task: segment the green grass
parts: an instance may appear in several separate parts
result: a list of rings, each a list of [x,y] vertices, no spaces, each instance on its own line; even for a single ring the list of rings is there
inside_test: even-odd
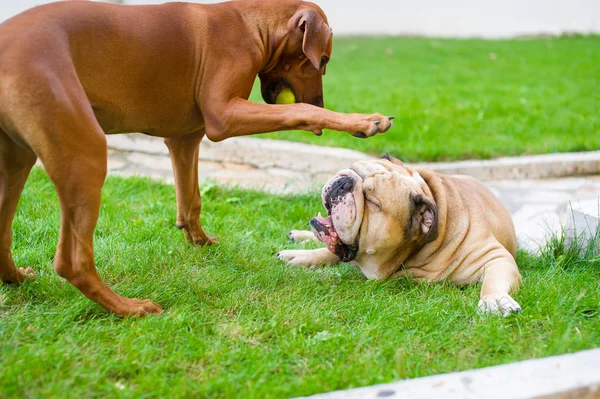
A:
[[[396,116],[395,124],[387,134],[364,140],[358,140],[348,135],[330,131],[318,138],[307,132],[288,132],[269,134],[264,137],[300,141],[321,145],[346,147],[377,155],[387,152],[409,161],[487,158],[510,155],[592,150],[600,150],[600,35],[523,40],[463,40],[420,38],[342,38],[334,41],[334,52],[323,81],[326,107],[341,112],[377,112]],[[250,99],[261,102],[259,93],[255,91]],[[496,58],[490,59],[492,52]]]
[[[347,265],[311,271],[286,267],[273,257],[282,248],[304,247],[286,240],[289,228],[304,228],[308,219],[320,208],[318,194],[277,197],[262,193],[204,185],[202,222],[207,231],[220,237],[219,245],[200,249],[184,243],[181,232],[175,228],[175,188],[140,178],[123,179],[110,176],[103,192],[103,204],[95,241],[96,257],[101,275],[110,286],[123,295],[154,300],[164,307],[164,314],[137,320],[116,318],[88,300],[53,272],[52,263],[59,226],[58,204],[53,187],[41,170],[35,169],[28,183],[15,222],[14,254],[18,265],[32,265],[39,277],[19,287],[0,286],[0,397],[207,397],[282,398],[367,385],[571,352],[600,346],[600,259],[590,256],[582,260],[559,251],[559,243],[551,244],[542,257],[518,255],[525,286],[515,296],[524,312],[507,318],[480,316],[476,311],[479,287],[458,288],[447,284],[430,285],[405,279],[384,282],[366,281],[360,272]]]

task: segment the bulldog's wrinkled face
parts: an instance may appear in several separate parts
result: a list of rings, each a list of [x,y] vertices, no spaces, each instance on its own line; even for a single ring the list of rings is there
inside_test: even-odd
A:
[[[318,216],[312,219],[310,224],[316,236],[325,243],[328,249],[345,261],[355,260],[360,264],[362,259],[377,258],[379,262],[385,262],[387,257],[392,257],[399,249],[416,242],[427,243],[437,238],[437,208],[432,199],[426,196],[424,190],[426,184],[418,172],[410,172],[397,160],[391,158],[378,160],[356,162],[348,169],[342,170],[325,184],[322,193],[322,200],[327,212],[327,217]]]
[[[324,107],[322,83],[322,78],[326,71],[326,66],[331,56],[332,48],[332,32],[325,15],[319,7],[311,3],[303,3],[303,7],[294,14],[287,24],[287,32],[272,59],[259,76],[261,83],[261,94],[266,103],[275,104],[277,96],[284,87],[289,87],[293,92],[297,102],[302,102]]]

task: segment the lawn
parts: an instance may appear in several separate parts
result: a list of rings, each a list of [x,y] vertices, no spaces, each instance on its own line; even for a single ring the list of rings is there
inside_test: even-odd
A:
[[[103,191],[103,205],[95,239],[96,257],[102,278],[121,294],[154,300],[164,307],[164,314],[142,319],[119,319],[88,300],[51,270],[58,232],[59,214],[53,187],[41,169],[35,169],[28,183],[16,217],[14,251],[17,264],[33,266],[39,277],[21,287],[0,286],[0,397],[209,397],[282,398],[373,384],[577,351],[600,346],[600,259],[591,257],[581,261],[551,245],[540,258],[520,252],[519,261],[525,285],[515,296],[524,312],[507,318],[477,315],[478,287],[459,288],[445,284],[429,285],[405,279],[384,282],[366,281],[360,272],[347,265],[311,271],[286,267],[273,256],[281,248],[304,247],[287,241],[286,234],[290,228],[302,228],[320,207],[317,194],[282,197],[205,184],[203,226],[221,238],[218,245],[200,249],[183,242],[182,233],[175,228],[175,188],[145,179],[110,177]]]
[[[600,35],[520,40],[468,40],[417,38],[342,38],[334,40],[334,52],[324,80],[325,107],[342,112],[377,112],[396,116],[394,127],[386,134],[366,140],[358,140],[348,135],[330,131],[318,138],[307,132],[287,132],[270,134],[263,137],[300,141],[329,146],[340,146],[375,154],[388,152],[408,161],[490,158],[506,155],[595,150],[600,149]],[[250,99],[261,101],[256,90]]]

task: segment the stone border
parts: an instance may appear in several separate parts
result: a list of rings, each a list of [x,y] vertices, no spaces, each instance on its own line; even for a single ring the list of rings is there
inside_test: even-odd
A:
[[[559,153],[513,157],[503,157],[491,160],[475,160],[441,163],[423,163],[418,165],[443,173],[452,174],[468,174],[481,180],[530,179],[555,178],[572,176],[600,174],[600,151],[592,151],[590,152],[566,153]]]
[[[232,138],[219,143],[214,143],[204,139],[201,145],[200,160],[216,162],[248,165],[258,169],[275,168],[300,172],[316,177],[329,175],[347,167],[355,161],[377,158],[358,151],[277,140],[249,138]],[[474,160],[454,162],[430,163],[419,163],[413,165],[451,174],[465,174],[473,176],[481,180],[527,179],[551,178],[580,175],[600,174],[600,150],[591,152],[566,153],[513,157],[504,157],[491,160]],[[143,153],[157,155],[168,155],[167,149],[160,139],[138,134],[108,136],[108,147],[118,151]]]
[[[540,359],[528,360],[505,365],[412,379],[391,383],[309,396],[313,399],[370,399],[387,398],[392,399],[409,398],[413,399],[430,398],[456,399],[461,398],[488,399],[523,398],[600,398],[600,348]]]

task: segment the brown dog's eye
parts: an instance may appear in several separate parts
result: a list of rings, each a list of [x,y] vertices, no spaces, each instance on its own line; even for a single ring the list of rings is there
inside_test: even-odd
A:
[[[325,56],[324,55],[321,59],[320,68],[321,69],[325,67],[329,61],[329,58]]]

